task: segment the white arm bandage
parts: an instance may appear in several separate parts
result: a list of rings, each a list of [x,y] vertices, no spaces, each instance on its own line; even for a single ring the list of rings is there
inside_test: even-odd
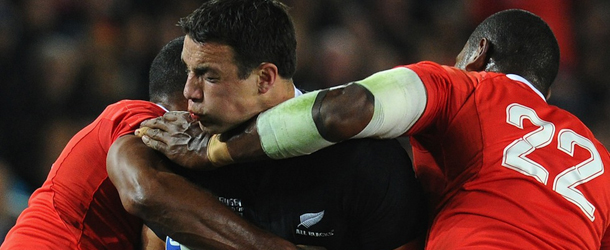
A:
[[[374,95],[375,105],[374,115],[368,125],[358,134],[352,138],[365,138],[369,137],[380,138],[395,138],[400,136],[410,129],[423,113],[425,109],[427,100],[426,91],[422,81],[416,73],[410,69],[402,67],[378,72],[363,80],[356,82],[369,90]]]
[[[310,154],[320,149],[335,144],[324,139],[320,134],[317,129],[312,116],[312,108],[319,91],[315,91],[304,94],[298,98],[291,99],[279,105],[260,114],[257,120],[257,127],[263,149],[268,156],[273,159],[280,159],[303,155]]]
[[[406,68],[397,68],[377,73],[357,83],[365,87],[374,95],[375,107],[373,118],[365,128],[353,138],[373,137],[378,138],[395,138],[405,133],[423,113],[426,103],[426,92],[422,82],[415,72]],[[271,159],[280,159],[309,154],[335,143],[326,140],[320,135],[312,116],[312,108],[317,96],[320,91],[314,91],[297,98],[289,100],[260,114],[257,120],[257,127],[263,150]]]

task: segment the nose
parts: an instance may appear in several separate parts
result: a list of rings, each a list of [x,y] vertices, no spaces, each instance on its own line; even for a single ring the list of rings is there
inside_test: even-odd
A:
[[[184,89],[183,94],[187,99],[192,100],[196,102],[202,100],[203,96],[203,92],[197,81],[197,77],[194,77],[192,73],[189,73],[186,82]]]

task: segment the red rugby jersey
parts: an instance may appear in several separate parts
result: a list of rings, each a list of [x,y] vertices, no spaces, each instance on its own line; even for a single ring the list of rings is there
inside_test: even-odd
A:
[[[139,246],[142,224],[140,219],[127,213],[123,207],[116,189],[109,179],[106,169],[106,157],[111,144],[120,136],[134,132],[142,121],[162,115],[166,111],[154,103],[134,100],[124,100],[108,106],[95,121],[76,134],[69,142],[53,165],[45,183],[31,195],[28,206],[19,217],[16,224],[9,232],[0,249],[120,249],[134,249]]]
[[[519,76],[485,72],[469,72],[428,62],[405,66],[415,71],[424,83],[427,94],[427,103],[424,113],[407,133],[412,136],[415,169],[436,204],[437,214],[431,227],[427,249],[524,249],[600,249],[601,243],[609,241],[604,235],[608,227],[610,214],[610,175],[604,170],[610,163],[610,158],[606,149],[580,120],[568,112],[547,103],[541,93]]]

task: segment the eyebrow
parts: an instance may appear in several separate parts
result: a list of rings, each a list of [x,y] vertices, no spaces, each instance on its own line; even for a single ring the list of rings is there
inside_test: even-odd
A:
[[[197,75],[203,75],[209,72],[214,70],[211,67],[207,66],[197,66],[193,68],[192,71],[194,73]]]
[[[197,65],[192,71],[197,74],[200,75],[202,75],[208,72],[209,71],[211,71],[211,67],[207,66],[205,66]],[[180,57],[181,62],[186,66],[187,66],[187,71],[191,71],[190,70],[182,55]]]
[[[202,74],[204,74],[212,69],[208,66],[198,66],[194,68],[194,71],[196,71]]]

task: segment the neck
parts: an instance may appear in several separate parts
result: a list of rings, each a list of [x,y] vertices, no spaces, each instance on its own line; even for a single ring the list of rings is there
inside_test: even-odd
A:
[[[292,79],[281,79],[280,81],[276,82],[274,88],[270,89],[266,99],[264,99],[264,105],[266,108],[270,108],[279,104],[294,97],[295,95],[295,87]]]

